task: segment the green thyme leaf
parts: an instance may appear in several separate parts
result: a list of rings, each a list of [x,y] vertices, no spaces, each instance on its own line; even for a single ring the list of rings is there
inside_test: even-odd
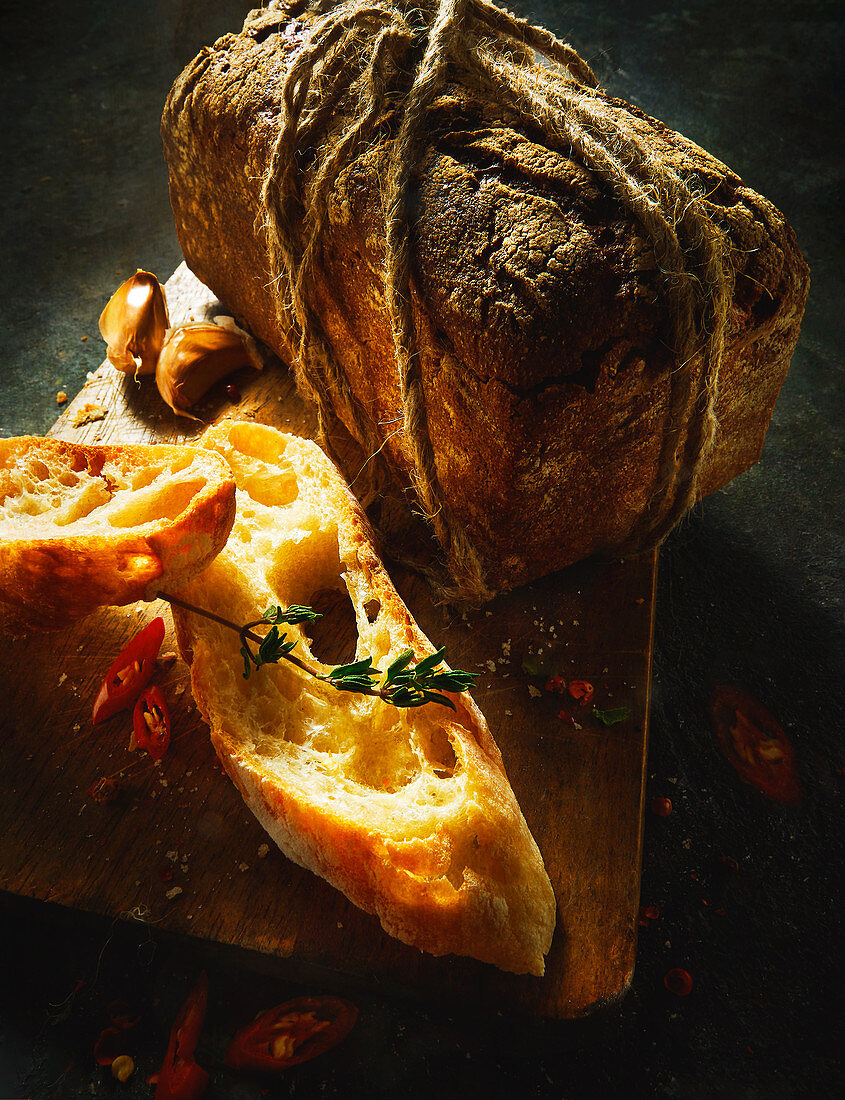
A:
[[[420,661],[414,666],[414,670],[417,676],[422,676],[433,671],[442,661],[445,654],[445,647],[442,647],[434,653]]]
[[[336,690],[366,694],[371,694],[372,682],[365,679],[351,677],[347,679],[334,679],[329,681]]]
[[[256,662],[256,667],[265,664],[276,663],[292,651],[298,643],[287,641],[287,634],[279,634],[278,626],[273,626],[259,646]]]
[[[243,678],[248,679],[250,675],[251,669],[252,655],[246,643],[243,643],[241,647],[241,652],[244,662],[244,669]]]
[[[630,709],[626,706],[605,710],[593,707],[592,712],[593,716],[599,720],[606,727],[612,726],[626,720],[630,715]]]
[[[367,677],[380,676],[381,671],[372,667],[372,657],[368,657],[359,661],[350,664],[339,666],[331,670],[327,675],[331,678],[345,678],[360,673],[365,673]]]
[[[422,692],[425,702],[434,702],[445,706],[455,711],[456,708],[452,701],[446,696],[436,692],[425,690]]]
[[[437,672],[426,680],[426,685],[440,690],[459,692],[467,690],[473,686],[476,674],[457,671]]]
[[[271,605],[263,612],[262,620],[276,624],[287,624],[291,625],[306,622],[315,621],[322,618],[322,614],[314,611],[311,607],[300,605],[291,605],[284,609],[281,605]]]
[[[398,676],[404,671],[414,658],[414,653],[413,649],[408,649],[401,654],[389,665],[385,675],[384,684],[386,686],[395,681]]]
[[[409,687],[401,686],[391,693],[388,700],[396,706],[403,707],[412,707],[420,705],[425,701],[420,693]]]
[[[260,643],[257,656],[260,664],[272,663],[273,659],[273,655],[280,642],[278,627],[274,626],[272,628]]]

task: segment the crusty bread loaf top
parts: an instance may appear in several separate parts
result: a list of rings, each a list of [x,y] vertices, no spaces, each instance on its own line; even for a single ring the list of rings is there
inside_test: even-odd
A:
[[[482,102],[461,86],[451,86],[430,114],[430,141],[421,158],[412,226],[414,263],[413,301],[421,345],[422,385],[442,496],[477,549],[492,588],[506,588],[625,541],[653,496],[667,422],[673,369],[659,265],[644,231],[594,174],[552,148],[498,103]],[[312,19],[302,4],[274,2],[266,12],[254,12],[241,34],[227,36],[202,52],[173,86],[161,123],[177,228],[188,265],[251,329],[290,362],[294,354],[276,310],[260,196],[278,134],[281,88],[287,68],[308,40]],[[809,278],[791,229],[778,211],[715,158],[641,111],[608,97],[661,161],[703,195],[732,243],[733,296],[715,409],[719,432],[700,481],[701,493],[712,491],[754,462],[797,339]],[[335,391],[336,413],[348,422],[342,396],[349,391],[367,416],[402,489],[414,483],[414,464],[405,438],[394,345],[384,298],[384,184],[392,136],[388,129],[339,178],[329,204],[330,223],[316,273],[319,316],[347,383]],[[309,188],[308,157],[304,157],[303,190]],[[701,365],[693,361],[683,366],[697,376]]]
[[[288,664],[265,666],[245,680],[237,633],[174,607],[179,645],[192,664],[192,691],[211,729],[216,750],[256,816],[290,858],[323,876],[360,907],[377,915],[388,933],[430,952],[466,954],[516,972],[541,973],[554,926],[554,897],[538,851],[507,780],[499,751],[480,712],[468,695],[453,695],[457,713],[436,704],[400,710],[376,698],[341,692]],[[217,426],[203,438],[231,464],[238,486],[238,512],[227,547],[209,568],[179,593],[187,600],[241,624],[252,620],[270,603],[312,603],[320,590],[333,589],[349,595],[357,623],[357,658],[370,654],[380,670],[410,646],[419,659],[433,651],[393,587],[375,551],[366,519],[335,469],[315,444],[251,422]],[[284,627],[301,656],[326,671],[303,628]]]
[[[234,482],[227,466],[218,456],[197,448],[163,445],[92,446],[75,444],[48,438],[26,437],[0,440],[0,626],[12,633],[57,629],[92,612],[98,606],[154,599],[159,588],[183,583],[207,565],[225,543],[234,515]]]

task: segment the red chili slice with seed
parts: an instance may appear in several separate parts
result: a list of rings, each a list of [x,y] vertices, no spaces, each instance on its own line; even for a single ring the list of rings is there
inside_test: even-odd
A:
[[[92,720],[94,725],[101,723],[134,703],[151,678],[155,669],[155,661],[165,635],[165,623],[161,616],[155,618],[133,638],[111,665],[101,686],[93,708]]]
[[[278,1070],[310,1060],[336,1045],[350,1032],[357,1018],[357,1009],[351,1002],[332,996],[306,996],[286,1002],[264,1013],[235,1036],[226,1054],[226,1064],[233,1069]]]
[[[802,789],[792,745],[776,719],[758,700],[746,692],[733,686],[723,685],[716,687],[711,698],[710,717],[723,754],[742,779],[754,786],[767,797],[782,804],[797,805],[802,799]]]
[[[148,752],[153,760],[159,760],[164,756],[170,743],[171,729],[170,716],[163,694],[158,686],[154,685],[147,688],[137,702],[133,714],[133,725],[135,742],[138,748]]]
[[[591,683],[583,680],[572,680],[568,686],[568,691],[571,697],[578,702],[580,706],[586,706],[591,702],[594,696],[594,688]]]
[[[208,997],[208,981],[204,971],[200,976],[197,985],[183,1005],[174,1023],[164,1061],[160,1070],[148,1081],[156,1084],[155,1100],[199,1100],[208,1085],[209,1075],[194,1059],[194,1054],[205,1017]]]

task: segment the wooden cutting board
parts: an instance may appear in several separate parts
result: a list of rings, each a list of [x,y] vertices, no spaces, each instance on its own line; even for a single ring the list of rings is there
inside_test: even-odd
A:
[[[620,997],[630,983],[635,955],[657,554],[622,562],[581,564],[500,598],[479,612],[459,615],[434,606],[427,584],[411,573],[391,569],[400,594],[435,645],[445,644],[452,665],[480,673],[474,693],[500,746],[512,785],[544,858],[559,903],[557,928],[544,979],[510,975],[470,959],[429,957],[384,935],[376,919],[357,910],[322,880],[286,860],[265,836],[218,765],[190,694],[188,669],[177,659],[159,677],[173,714],[173,748],[159,765],[128,749],[131,718],[125,713],[94,729],[89,718],[99,683],[119,649],[156,613],[170,617],[161,604],[106,609],[68,630],[5,642],[0,662],[0,887],[9,891],[264,952],[286,960],[292,977],[314,981],[339,972],[383,991],[473,1001],[491,1009],[518,1009],[553,1017],[578,1017]],[[149,378],[137,383],[105,364],[93,375],[50,433],[77,442],[168,442],[189,439],[203,427],[169,413]],[[285,367],[273,360],[262,373],[245,369],[232,379],[241,396],[234,400],[222,382],[196,412],[206,420],[247,417],[307,436],[315,429]],[[565,701],[523,670],[523,662],[594,684],[598,709],[628,708],[629,718],[605,728],[589,707],[575,708],[579,729],[558,716]],[[200,319],[225,311],[182,265],[166,286],[171,320]],[[117,773],[122,786],[118,802],[100,806],[87,793],[99,778]],[[171,630],[161,652],[176,652]],[[103,417],[83,423],[86,413]]]

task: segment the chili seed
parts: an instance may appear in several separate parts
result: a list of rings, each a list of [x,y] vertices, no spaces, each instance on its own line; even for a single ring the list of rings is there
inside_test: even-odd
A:
[[[120,1055],[111,1063],[111,1071],[113,1076],[124,1084],[134,1072],[135,1068],[134,1060],[129,1055]]]

